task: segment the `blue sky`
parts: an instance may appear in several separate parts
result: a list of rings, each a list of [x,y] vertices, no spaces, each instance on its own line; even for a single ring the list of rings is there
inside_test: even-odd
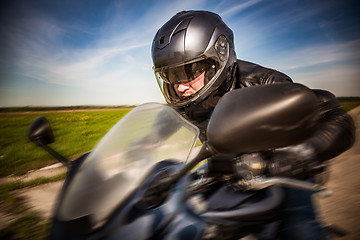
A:
[[[150,49],[153,37],[158,29],[177,12],[190,9],[214,11],[219,14],[234,32],[237,58],[250,61],[287,73],[296,82],[304,84],[312,88],[328,89],[338,96],[360,96],[360,9],[357,1],[341,0],[316,1],[312,0],[176,0],[142,0],[87,0],[2,0],[0,6],[0,107],[11,106],[113,105],[138,104],[152,101],[164,102],[153,75]]]

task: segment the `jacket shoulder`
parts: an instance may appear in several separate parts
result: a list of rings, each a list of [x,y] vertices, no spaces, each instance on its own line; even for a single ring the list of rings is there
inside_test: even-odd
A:
[[[237,64],[239,71],[238,84],[239,82],[240,87],[244,87],[256,85],[269,84],[277,83],[292,82],[291,78],[285,74],[276,70],[272,69],[253,63],[246,61],[241,60],[237,60]]]

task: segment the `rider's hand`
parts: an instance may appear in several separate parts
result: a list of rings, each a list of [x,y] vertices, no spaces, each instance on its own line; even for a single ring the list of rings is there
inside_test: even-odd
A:
[[[291,146],[284,148],[277,149],[270,153],[268,164],[268,170],[271,176],[280,176],[293,177],[301,179],[307,179],[312,177],[321,167],[321,163],[315,159],[315,149],[311,145],[307,144],[298,144],[300,145]]]

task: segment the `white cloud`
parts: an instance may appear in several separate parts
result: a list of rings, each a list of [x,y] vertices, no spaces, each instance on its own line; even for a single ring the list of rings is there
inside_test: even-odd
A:
[[[284,70],[294,70],[309,67],[313,67],[321,64],[340,63],[345,61],[350,62],[356,61],[360,61],[360,39],[352,41],[337,43],[325,44],[307,45],[297,49],[291,49],[280,53],[275,57],[265,60],[275,66]]]
[[[53,18],[40,14],[31,17],[32,21],[26,22],[28,18],[24,17],[24,22],[16,26],[14,36],[18,43],[14,44],[17,54],[14,64],[16,66],[17,76],[43,81],[48,86],[64,86],[60,89],[77,89],[79,98],[74,104],[83,104],[87,102],[101,104],[123,104],[140,103],[148,101],[164,101],[157,85],[151,67],[152,66],[150,52],[152,39],[158,28],[177,12],[188,9],[201,7],[206,1],[199,1],[181,0],[167,4],[163,1],[153,4],[151,9],[146,9],[145,14],[141,14],[138,18],[131,18],[131,22],[121,16],[128,10],[121,4],[108,11],[107,21],[98,30],[96,34],[97,38],[89,44],[79,47],[65,45],[63,40],[68,34],[79,31],[89,32],[86,26],[81,26],[77,24],[66,25],[66,22],[60,22]],[[63,102],[76,99],[71,92],[64,92],[65,99],[57,99]],[[25,35],[20,28],[26,28]],[[25,99],[30,97],[21,96]],[[82,99],[85,95],[86,99]]]
[[[58,21],[48,18],[38,19],[30,24],[29,23],[27,29],[36,29],[31,36],[38,36],[30,39],[20,35],[16,37],[21,41],[26,41],[18,51],[21,57],[17,58],[17,62],[21,67],[25,74],[29,74],[33,77],[43,81],[63,85],[70,85],[79,86],[86,85],[90,82],[95,82],[100,75],[104,76],[104,72],[112,70],[107,65],[112,61],[120,61],[124,64],[135,64],[133,60],[129,61],[131,59],[136,59],[131,55],[138,49],[147,47],[148,51],[143,51],[142,56],[137,58],[137,66],[141,69],[149,66],[150,54],[150,48],[152,39],[160,25],[161,25],[171,17],[176,9],[181,10],[192,7],[201,6],[204,1],[199,1],[197,4],[192,1],[176,1],[171,4],[157,3],[162,5],[161,11],[158,5],[154,5],[153,9],[148,9],[146,13],[132,22],[124,22],[121,12],[126,11],[122,4],[114,6],[118,10],[117,14],[108,17],[108,21],[100,31],[102,34],[98,40],[91,45],[81,49],[69,48],[60,42],[66,33],[66,29],[73,29],[73,25],[65,26],[63,22],[60,27]],[[43,41],[47,41],[48,36],[54,37],[50,43],[42,45]],[[126,71],[129,67],[123,65],[120,69]],[[117,12],[112,9],[112,13]]]
[[[238,3],[237,3],[234,5],[229,7],[225,10],[223,12],[219,13],[222,17],[230,17],[234,15],[239,13],[244,10],[262,1],[263,0],[249,0],[244,2]],[[222,3],[224,4],[222,5],[229,5],[225,3],[227,2],[226,1]]]
[[[360,96],[360,80],[359,82],[360,69],[355,68],[350,66],[344,66],[336,68],[320,69],[315,69],[310,71],[298,73],[293,74],[292,76],[295,82],[301,83],[311,88],[318,89],[322,89],[329,90],[337,96]]]
[[[320,88],[329,90],[339,96],[360,96],[360,83],[359,78],[360,74],[360,70],[357,65],[360,63],[360,39],[341,43],[336,43],[325,45],[316,45],[306,46],[300,49],[284,52],[272,59],[267,59],[263,61],[269,66],[280,70],[290,75],[294,81],[302,83],[312,88]]]

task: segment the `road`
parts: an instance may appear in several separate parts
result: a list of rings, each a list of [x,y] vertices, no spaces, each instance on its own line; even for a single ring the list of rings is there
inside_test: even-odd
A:
[[[326,186],[334,192],[330,197],[323,198],[317,197],[320,212],[327,223],[336,225],[350,232],[349,234],[341,239],[344,240],[351,240],[360,239],[360,158],[360,107],[358,107],[350,112],[350,113],[354,120],[357,127],[356,137],[357,139],[353,147],[339,156],[331,160],[330,174],[330,178]]]

